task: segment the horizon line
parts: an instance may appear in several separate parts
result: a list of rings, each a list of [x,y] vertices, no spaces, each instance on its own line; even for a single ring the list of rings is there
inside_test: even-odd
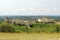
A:
[[[60,15],[0,15],[1,16],[60,16]]]

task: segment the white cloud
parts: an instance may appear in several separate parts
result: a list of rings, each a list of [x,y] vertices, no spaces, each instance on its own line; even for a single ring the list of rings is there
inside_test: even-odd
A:
[[[14,0],[0,0],[0,12],[5,12],[12,11],[16,10],[16,5],[14,4],[16,4]]]
[[[58,8],[31,8],[25,9],[27,8],[23,9],[18,9],[15,11],[20,12],[28,12],[33,13],[31,12],[36,13],[60,13],[60,9]]]
[[[51,13],[56,13],[54,14],[53,15],[59,14],[60,16],[59,12],[60,14],[60,0],[0,0],[0,12],[1,14],[0,15],[51,15],[53,14]]]

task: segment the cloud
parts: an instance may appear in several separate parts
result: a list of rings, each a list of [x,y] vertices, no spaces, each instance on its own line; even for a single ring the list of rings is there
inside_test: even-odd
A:
[[[0,0],[0,12],[5,12],[12,11],[16,10],[16,5],[14,4],[16,4],[14,0]]]
[[[60,0],[0,0],[0,12],[1,14],[0,15],[51,15],[53,14],[51,13],[56,13],[54,14],[53,15],[59,14],[60,16]]]
[[[25,12],[36,13],[60,13],[60,9],[58,8],[29,8],[27,9],[18,9],[15,11],[20,12]]]

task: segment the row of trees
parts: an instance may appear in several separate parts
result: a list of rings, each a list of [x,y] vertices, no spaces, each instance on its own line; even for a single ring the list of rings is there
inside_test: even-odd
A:
[[[28,25],[31,27],[29,29],[28,26],[23,25],[25,26],[22,25],[22,26],[14,24],[9,24],[5,22],[2,22],[0,25],[0,32],[25,32],[29,33],[38,32],[38,33],[43,32],[52,33],[56,32],[59,33],[60,31],[60,25],[52,24],[48,24],[38,23]]]

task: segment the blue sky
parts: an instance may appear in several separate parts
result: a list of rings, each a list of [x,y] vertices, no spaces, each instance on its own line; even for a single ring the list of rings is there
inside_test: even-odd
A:
[[[0,0],[0,15],[60,15],[60,0]]]

